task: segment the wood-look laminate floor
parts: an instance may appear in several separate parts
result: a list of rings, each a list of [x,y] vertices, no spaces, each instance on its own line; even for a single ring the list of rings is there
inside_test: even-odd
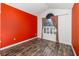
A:
[[[74,54],[72,50],[71,46],[60,43],[59,45],[56,45],[56,43],[52,41],[44,40],[43,38],[42,43],[40,39],[37,38],[33,40],[28,42],[23,43],[13,47],[0,51],[2,57],[3,56],[74,56]]]

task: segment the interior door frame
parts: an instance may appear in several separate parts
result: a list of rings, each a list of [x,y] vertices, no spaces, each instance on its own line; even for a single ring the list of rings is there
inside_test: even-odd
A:
[[[57,31],[56,32],[56,44],[59,44],[59,36],[58,25],[58,16],[52,16],[51,18],[54,23],[54,27],[55,26]]]

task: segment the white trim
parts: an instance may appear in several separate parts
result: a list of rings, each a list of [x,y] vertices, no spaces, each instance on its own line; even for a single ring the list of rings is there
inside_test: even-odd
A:
[[[59,41],[59,43],[65,44],[66,45],[70,45],[71,46],[73,44],[70,44],[62,42]],[[46,39],[44,40],[47,40],[55,42],[57,41]],[[39,38],[39,37],[38,36],[38,38]],[[44,39],[44,38],[43,37],[43,39]]]
[[[0,48],[0,50],[2,50],[15,46],[22,43],[27,42],[33,39],[37,38],[38,37],[34,37],[29,39],[16,43],[17,44],[13,44],[11,45],[6,47]]]
[[[77,56],[75,51],[72,45],[71,46],[71,47],[75,56]]]
[[[27,40],[23,41],[22,41],[18,43],[11,45],[6,47],[0,48],[0,50],[8,49],[9,48],[17,45],[22,43],[27,42],[33,39],[37,38],[38,37],[34,37]],[[75,56],[77,56],[74,49],[72,45],[71,46],[71,47]]]

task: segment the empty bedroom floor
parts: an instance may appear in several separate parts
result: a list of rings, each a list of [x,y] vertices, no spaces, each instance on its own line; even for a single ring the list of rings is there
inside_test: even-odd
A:
[[[28,42],[25,42],[16,46],[10,48],[0,51],[1,52],[1,56],[74,56],[74,54],[70,45],[66,45],[61,43],[58,45],[56,45],[56,43],[52,41],[49,41],[44,39],[42,40],[38,38],[37,38],[33,40]]]

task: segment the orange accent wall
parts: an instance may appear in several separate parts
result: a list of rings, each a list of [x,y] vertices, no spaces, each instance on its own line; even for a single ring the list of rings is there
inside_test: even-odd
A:
[[[1,46],[1,2],[0,4],[0,48]]]
[[[72,10],[72,44],[74,48],[77,55],[79,55],[79,3],[75,3]]]
[[[2,40],[1,43],[1,47],[0,48],[8,46],[22,41],[26,40],[30,38],[36,37],[37,35],[37,16],[35,16],[26,12],[20,10],[10,6],[3,3],[1,3],[1,38],[0,39]]]

